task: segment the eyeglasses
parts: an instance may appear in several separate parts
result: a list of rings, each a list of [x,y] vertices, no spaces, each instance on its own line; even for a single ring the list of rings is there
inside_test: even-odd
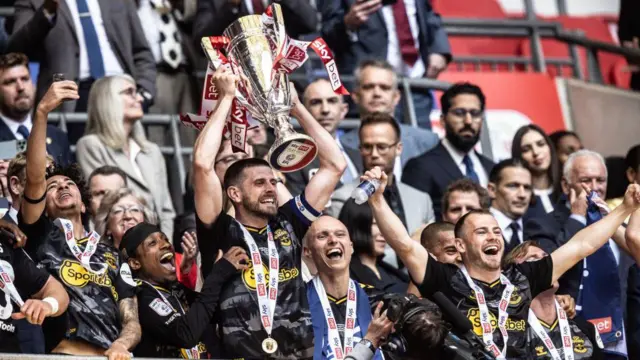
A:
[[[137,96],[136,88],[134,87],[130,87],[132,88],[128,88],[121,91],[120,92],[121,95],[125,95],[136,98],[135,97]]]
[[[483,111],[479,109],[454,108],[449,110],[449,112],[457,117],[463,118],[467,116],[467,114],[471,115],[471,116],[474,120],[478,120],[482,117],[483,113]]]
[[[116,206],[112,207],[110,214],[117,217],[123,216],[127,210],[132,215],[140,215],[144,212],[142,206],[138,205],[132,205],[130,206]]]
[[[368,155],[372,153],[374,148],[377,148],[378,152],[382,155],[386,154],[390,149],[398,144],[398,142],[394,142],[396,143],[388,144],[362,144],[360,145],[360,149],[363,153]]]

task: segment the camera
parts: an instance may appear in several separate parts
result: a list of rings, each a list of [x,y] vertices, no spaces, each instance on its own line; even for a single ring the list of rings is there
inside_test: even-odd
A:
[[[471,330],[471,325],[449,300],[440,293],[436,293],[432,298],[433,302],[426,299],[420,299],[413,295],[387,294],[383,296],[383,311],[386,310],[388,319],[395,324],[394,331],[382,346],[386,358],[397,359],[423,359],[427,354],[429,359],[466,360],[481,360],[495,359],[485,348],[484,344]]]

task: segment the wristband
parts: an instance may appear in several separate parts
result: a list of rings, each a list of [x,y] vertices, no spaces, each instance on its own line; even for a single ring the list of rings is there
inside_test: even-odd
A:
[[[42,300],[42,301],[48,303],[52,308],[52,315],[57,313],[59,310],[59,304],[57,300],[55,298],[51,297],[47,297],[43,299]]]

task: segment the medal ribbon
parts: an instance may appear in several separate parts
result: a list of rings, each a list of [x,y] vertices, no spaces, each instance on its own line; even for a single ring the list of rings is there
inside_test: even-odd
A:
[[[488,348],[498,360],[505,359],[508,340],[508,334],[506,325],[509,315],[507,311],[510,299],[515,287],[502,273],[500,276],[500,282],[506,286],[503,292],[499,305],[498,327],[503,337],[503,347],[501,351],[493,340],[493,331],[491,325],[490,316],[483,290],[476,284],[472,280],[464,264],[461,270],[468,284],[474,293],[478,303],[482,332],[483,341]]]
[[[188,349],[182,349],[181,353],[187,356],[188,359],[200,359],[200,353],[198,349],[198,344],[192,348]],[[165,297],[163,293],[159,291],[156,287],[144,280],[141,281],[155,290],[155,291],[161,298],[166,305],[171,308],[173,312],[179,312],[173,306],[171,302]],[[186,313],[178,298],[177,302],[180,308],[180,313],[183,317]]]
[[[0,262],[0,287],[5,294],[8,295],[7,300],[7,305],[10,306],[10,299],[14,301],[20,307],[24,306],[24,301],[23,301],[14,284],[9,273],[8,269],[5,269],[5,266],[2,265],[2,262]],[[14,274],[15,277],[15,271]]]
[[[356,318],[357,296],[356,286],[354,281],[350,279],[347,297],[346,312],[344,328],[344,342],[341,342],[339,331],[337,327],[337,323],[330,304],[324,286],[317,275],[312,280],[322,306],[325,316],[327,322],[330,353],[333,353],[336,360],[342,360],[352,352],[354,344],[354,333]],[[331,354],[327,354],[327,358],[331,358]]]
[[[54,220],[54,224],[60,228],[64,233],[66,243],[73,255],[82,265],[86,270],[94,274],[103,274],[107,269],[107,264],[94,262],[94,264],[99,264],[99,270],[93,270],[90,265],[91,263],[90,259],[94,254],[97,249],[97,245],[101,237],[94,231],[90,232],[84,251],[81,250],[77,243],[71,221],[61,218]]]
[[[243,231],[244,239],[250,251],[253,268],[256,280],[256,289],[260,314],[261,322],[263,327],[267,333],[268,337],[271,337],[275,309],[278,292],[279,260],[279,255],[276,247],[274,237],[268,224],[267,227],[267,237],[269,260],[269,284],[268,288],[263,268],[263,261],[258,246],[249,231],[241,224],[237,222]]]
[[[560,306],[557,301],[554,301],[556,309],[558,321],[558,326],[560,327],[563,351],[564,353],[564,360],[574,360],[573,346],[570,327],[566,313]],[[529,325],[544,344],[548,350],[553,360],[562,360],[548,333],[544,329],[533,311],[529,309],[528,319]]]

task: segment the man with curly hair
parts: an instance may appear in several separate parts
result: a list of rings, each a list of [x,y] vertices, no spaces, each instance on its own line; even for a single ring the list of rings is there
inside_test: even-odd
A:
[[[140,341],[140,326],[138,320],[136,299],[132,295],[131,287],[121,287],[118,266],[118,251],[112,246],[100,240],[98,233],[86,231],[83,221],[89,202],[89,194],[80,168],[74,164],[68,167],[57,165],[46,169],[46,129],[48,113],[59,106],[63,101],[78,99],[77,86],[73,81],[60,81],[52,84],[37,108],[34,118],[34,125],[28,140],[27,153],[26,178],[23,200],[18,218],[19,226],[29,239],[25,248],[29,255],[53,276],[61,282],[69,294],[70,306],[62,321],[45,323],[44,329],[47,352],[87,356],[108,356],[110,360],[130,359],[130,350]],[[130,272],[123,271],[128,282],[132,283]],[[43,308],[44,313],[55,312],[55,309]]]

